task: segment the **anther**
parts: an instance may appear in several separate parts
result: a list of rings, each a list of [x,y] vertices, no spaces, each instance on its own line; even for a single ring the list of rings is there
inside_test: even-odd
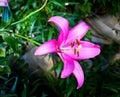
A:
[[[77,51],[74,47],[74,53],[76,56]]]
[[[73,47],[75,43],[73,42],[71,42],[70,46],[71,44],[71,47]]]
[[[79,58],[79,51],[77,51],[77,55]]]
[[[76,45],[77,43],[79,47],[80,43],[78,39],[76,39]]]

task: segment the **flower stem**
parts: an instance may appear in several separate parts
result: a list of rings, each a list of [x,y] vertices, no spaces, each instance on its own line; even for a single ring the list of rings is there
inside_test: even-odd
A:
[[[41,7],[37,10],[33,12],[32,12],[29,14],[24,18],[18,21],[11,24],[11,25],[15,25],[16,24],[24,21],[31,16],[36,13],[42,10],[46,5],[48,0],[45,0],[45,1],[42,7]]]
[[[37,42],[31,39],[30,39],[18,34],[13,34],[16,36],[24,39],[36,45],[40,45],[41,44]]]

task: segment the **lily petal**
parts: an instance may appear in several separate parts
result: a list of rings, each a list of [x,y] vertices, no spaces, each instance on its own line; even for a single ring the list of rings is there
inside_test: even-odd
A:
[[[76,61],[74,61],[74,63],[75,69],[74,67],[73,75],[74,75],[76,79],[78,84],[77,89],[78,89],[83,85],[84,81],[84,74],[82,68],[78,62]]]
[[[46,42],[40,46],[36,49],[34,55],[39,55],[37,56],[42,55],[52,53],[57,52],[57,47],[56,49],[57,45],[57,41],[54,39],[52,40],[50,40]]]
[[[96,45],[90,42],[84,41],[80,41],[81,45],[81,48],[79,52],[80,56],[79,58],[82,59],[86,59],[93,58],[100,54],[100,46],[98,45]]]
[[[61,73],[61,78],[65,78],[71,75],[74,69],[74,63],[73,59],[69,58],[67,55],[63,54],[61,54],[63,55],[59,54],[61,58],[64,63],[63,69]]]
[[[8,6],[8,1],[6,0],[0,0],[0,6]]]
[[[98,45],[96,45],[90,42],[84,41],[80,41],[80,46],[81,44],[80,51],[79,49],[78,54],[75,54],[74,51],[70,51],[72,52],[68,51],[63,52],[68,55],[70,57],[77,60],[82,60],[86,59],[93,58],[98,55],[100,54],[100,46]]]
[[[67,38],[68,34],[69,27],[69,23],[68,20],[65,19],[65,18],[58,16],[54,16],[52,17],[47,21],[50,22],[54,22],[52,23],[57,24],[55,25],[59,28],[60,32],[58,39],[58,44],[59,44],[64,40]]]
[[[82,37],[83,39],[83,37],[87,32],[90,28],[85,22],[81,22],[78,24],[69,31],[68,37],[66,41],[66,43],[73,42],[77,39],[78,40],[80,40]]]

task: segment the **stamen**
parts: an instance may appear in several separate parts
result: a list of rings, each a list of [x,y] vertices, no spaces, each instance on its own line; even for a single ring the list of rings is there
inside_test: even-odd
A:
[[[77,51],[77,55],[79,58],[79,51]]]
[[[79,47],[80,43],[80,42],[77,38],[76,41],[76,45],[77,43]]]
[[[70,46],[71,45],[72,48],[74,46],[75,42],[71,42]]]
[[[75,55],[78,57],[80,56],[79,51],[81,49],[80,40],[79,42],[77,38],[76,41],[77,46],[78,45],[75,49],[74,47],[74,51],[73,49]],[[73,43],[72,44],[73,46]]]
[[[76,56],[77,51],[74,47],[74,53]]]

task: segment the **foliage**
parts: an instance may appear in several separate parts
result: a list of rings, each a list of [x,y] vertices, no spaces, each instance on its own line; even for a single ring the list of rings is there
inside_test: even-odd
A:
[[[82,88],[78,90],[76,88],[77,84],[75,80],[72,75],[66,79],[62,79],[59,77],[62,67],[63,63],[60,61],[55,64],[52,70],[56,70],[56,78],[54,79],[48,74],[43,78],[36,78],[34,79],[31,75],[35,72],[31,72],[28,74],[26,74],[29,65],[25,63],[24,60],[20,59],[22,55],[26,53],[27,48],[28,44],[33,44],[31,45],[37,46],[48,40],[52,39],[57,37],[59,33],[58,29],[51,24],[46,21],[52,16],[57,15],[62,16],[68,19],[71,27],[78,23],[80,20],[84,20],[85,17],[90,15],[93,13],[104,14],[105,12],[114,14],[120,10],[120,1],[118,0],[61,0],[51,0],[47,1],[43,0],[9,0],[9,7],[3,8],[5,7],[0,7],[0,97],[54,97],[52,96],[59,97],[120,97],[120,69],[120,60],[114,63],[109,63],[110,58],[118,52],[115,52],[119,49],[118,44],[105,45],[101,45],[102,51],[100,56],[90,60],[80,61],[85,73],[85,82]],[[91,36],[89,32],[85,37],[90,41]],[[58,55],[53,55],[56,57]],[[92,65],[89,63],[92,62]]]

